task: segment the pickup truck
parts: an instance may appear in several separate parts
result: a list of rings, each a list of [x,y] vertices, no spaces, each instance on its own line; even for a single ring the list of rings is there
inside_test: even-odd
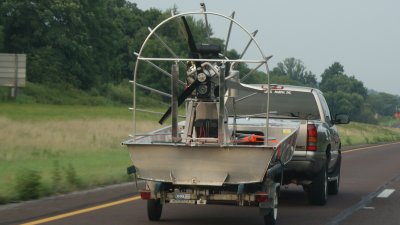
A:
[[[341,161],[341,141],[335,124],[345,124],[349,123],[349,117],[344,114],[339,114],[331,116],[330,111],[322,92],[316,88],[282,85],[273,86],[271,97],[270,108],[273,114],[271,118],[281,118],[285,120],[296,120],[300,121],[300,129],[297,141],[296,149],[292,159],[286,166],[284,176],[284,183],[288,184],[293,183],[302,185],[308,197],[310,203],[316,205],[326,205],[328,194],[337,195],[339,190]]]
[[[345,114],[339,114],[332,116],[325,99],[321,91],[315,88],[285,85],[271,85],[269,107],[270,119],[283,122],[299,123],[300,127],[298,135],[296,147],[293,157],[285,167],[283,180],[283,184],[288,184],[293,183],[298,185],[302,185],[304,190],[307,194],[310,203],[316,205],[326,205],[328,194],[337,195],[339,190],[341,159],[341,141],[335,124],[345,124],[349,123],[349,117]],[[251,97],[245,104],[241,104],[241,113],[248,113],[258,107],[264,107],[265,100],[260,96],[256,95]],[[257,84],[253,85],[257,87],[267,88],[267,85]]]

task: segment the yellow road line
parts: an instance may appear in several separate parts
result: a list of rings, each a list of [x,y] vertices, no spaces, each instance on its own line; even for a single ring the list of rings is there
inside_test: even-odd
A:
[[[399,142],[394,143],[384,144],[372,146],[360,148],[353,149],[344,151],[342,151],[343,154],[348,153],[359,151],[366,150],[373,148],[381,147],[385,146],[396,145],[394,144],[399,144]]]
[[[92,207],[86,208],[84,209],[71,212],[62,214],[55,216],[42,219],[26,223],[20,225],[35,225],[53,221],[77,215],[105,208],[117,205],[122,204],[140,199],[140,196],[137,196],[133,197],[108,203]]]

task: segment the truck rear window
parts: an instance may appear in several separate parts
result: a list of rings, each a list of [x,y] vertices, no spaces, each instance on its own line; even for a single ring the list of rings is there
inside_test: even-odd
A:
[[[284,90],[272,90],[270,97],[270,117],[295,117],[301,119],[320,119],[320,116],[315,98],[312,92],[303,92]],[[240,91],[235,99],[235,111],[233,108],[232,98],[228,99],[226,105],[229,115],[256,117],[265,117],[267,106],[267,93],[258,93],[240,90]]]

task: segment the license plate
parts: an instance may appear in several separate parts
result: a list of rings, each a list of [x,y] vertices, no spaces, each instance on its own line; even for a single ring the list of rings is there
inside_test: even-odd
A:
[[[176,193],[175,195],[175,199],[180,200],[189,200],[191,199],[191,195],[190,194],[182,193]]]
[[[180,200],[176,199],[170,199],[170,203],[183,204],[195,204],[196,200],[188,200],[182,199],[184,200],[178,199]]]

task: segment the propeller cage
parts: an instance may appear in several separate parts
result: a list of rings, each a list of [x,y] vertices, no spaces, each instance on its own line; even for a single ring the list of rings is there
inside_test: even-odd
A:
[[[248,74],[242,74],[242,79],[246,78],[263,65],[268,73],[267,59],[254,37],[256,32],[250,33],[240,24],[232,16],[228,16],[203,10],[199,12],[190,12],[174,15],[164,20],[153,29],[149,28],[150,32],[143,43],[137,56],[132,84],[133,84],[133,131],[132,136],[134,141],[138,135],[136,118],[138,113],[151,113],[163,115],[158,123],[163,124],[171,116],[171,132],[172,142],[186,142],[193,139],[190,129],[196,133],[197,137],[216,138],[217,143],[224,145],[229,138],[227,132],[227,118],[225,104],[228,99],[236,97],[233,95],[229,96],[240,83],[239,73],[231,68],[237,63],[256,64]],[[199,16],[205,18],[206,29],[203,33],[209,34],[208,21],[213,17],[226,20],[230,26],[224,45],[212,43],[210,36],[206,39],[211,43],[196,43],[196,39],[193,35],[186,17]],[[177,23],[183,25],[189,48],[189,58],[177,54],[178,50],[172,48],[158,33],[166,24]],[[164,99],[171,98],[170,106],[165,113],[156,112],[148,109],[142,109],[138,107],[137,94],[138,88],[162,95]],[[239,58],[231,59],[226,57],[232,25],[236,26],[249,37],[249,41]],[[139,83],[142,81],[159,79],[139,79],[150,76],[167,76],[171,83],[169,92],[157,89],[153,83]],[[147,56],[145,50],[151,40],[159,44],[160,48],[169,53],[168,58],[157,55]],[[259,59],[243,59],[244,54],[252,42],[259,54]],[[201,104],[202,111],[213,111],[213,118],[198,118],[199,114],[195,108]],[[187,121],[179,121],[178,107],[186,102],[185,115],[181,116]],[[145,66],[152,68],[153,72],[148,70],[140,71]],[[179,128],[178,123],[183,125],[185,133]],[[268,117],[268,112],[265,133],[267,137]]]

